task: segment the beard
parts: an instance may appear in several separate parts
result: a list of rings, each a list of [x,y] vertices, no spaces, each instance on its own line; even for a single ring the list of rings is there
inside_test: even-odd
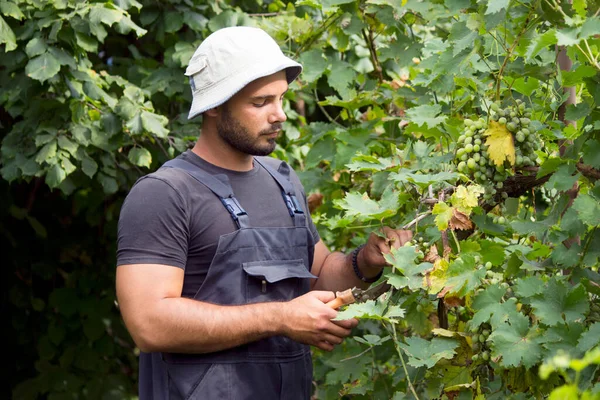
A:
[[[275,150],[276,144],[275,138],[268,138],[266,144],[260,143],[262,135],[270,134],[282,128],[282,123],[272,124],[270,128],[260,131],[255,138],[236,118],[232,117],[225,103],[221,110],[221,114],[216,126],[218,135],[229,145],[240,152],[255,156],[265,156],[270,154]]]

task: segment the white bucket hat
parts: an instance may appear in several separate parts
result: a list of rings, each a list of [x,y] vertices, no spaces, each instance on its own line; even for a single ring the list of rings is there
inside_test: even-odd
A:
[[[199,46],[192,57],[184,75],[189,76],[193,99],[188,118],[191,119],[205,111],[223,104],[249,83],[259,78],[271,75],[285,69],[288,84],[295,80],[302,71],[302,66],[284,55],[276,42],[263,30],[251,27],[231,27],[218,30],[207,37]]]

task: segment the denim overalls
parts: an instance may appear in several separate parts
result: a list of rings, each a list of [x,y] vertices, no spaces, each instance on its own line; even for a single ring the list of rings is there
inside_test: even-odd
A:
[[[234,196],[226,176],[209,174],[183,159],[173,159],[162,166],[183,169],[200,183],[209,188],[220,200],[238,226],[238,230],[220,237],[217,249],[205,280],[193,299],[223,305],[238,305],[270,301],[287,301],[309,292],[309,278],[317,278],[310,273],[314,245],[311,233],[306,225],[306,217],[295,195],[293,186],[289,179],[289,166],[283,162],[277,171],[259,158],[254,159],[276,180],[281,189],[281,195],[272,201],[284,201],[294,223],[293,227],[268,228],[250,227],[248,216]],[[161,363],[156,359],[160,354],[142,354],[141,357],[154,357],[153,370],[145,379],[154,379],[151,385],[140,383],[140,400],[147,398],[177,400],[181,399],[236,400],[246,399],[269,400],[273,399],[306,400],[311,397],[312,365],[309,346],[294,341],[284,336],[275,336],[223,351],[205,354],[163,353]],[[167,371],[156,370],[156,365],[160,365]]]

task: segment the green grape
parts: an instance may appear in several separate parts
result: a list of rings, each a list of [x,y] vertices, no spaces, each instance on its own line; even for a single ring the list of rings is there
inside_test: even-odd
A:
[[[456,153],[457,158],[458,157],[462,156],[465,152],[464,148],[459,148]]]
[[[529,125],[531,121],[530,120],[529,118],[520,118],[519,121],[521,124],[521,125],[525,126]]]
[[[480,355],[477,354],[473,355],[471,359],[473,362],[477,362],[479,360],[479,356]]]
[[[486,158],[482,157],[481,157],[479,161],[479,165],[483,168],[480,169],[485,173],[486,167],[488,160]]]
[[[500,109],[498,104],[497,103],[493,103],[490,105],[490,109],[495,112],[498,112],[499,110]]]
[[[474,159],[473,158],[469,158],[467,162],[467,165],[469,169],[474,169],[476,165],[476,163]]]
[[[457,141],[457,143],[463,143],[466,137],[463,133],[462,135],[460,135]]]
[[[485,343],[486,337],[482,334],[480,335],[479,336],[479,340],[481,343]]]
[[[464,141],[465,145],[470,144],[472,144],[473,139],[471,138],[473,137],[466,137]]]
[[[520,130],[524,133],[523,134],[527,136],[528,135],[530,135],[531,131],[527,128],[523,128]]]
[[[480,151],[480,145],[476,144],[474,145],[473,146],[473,151],[478,152]]]
[[[488,338],[490,334],[490,330],[486,329],[485,328],[482,332],[482,334],[486,339]]]
[[[463,154],[462,157],[461,155],[459,159],[462,161],[466,161],[468,158],[468,154],[464,153],[466,154]]]
[[[522,131],[518,131],[515,135],[516,140],[519,142],[523,142],[525,139],[525,137]]]
[[[479,179],[481,176],[482,175],[480,171],[475,171],[475,173],[473,175],[475,179]]]
[[[502,189],[503,187],[503,182],[501,181],[496,183],[496,188],[498,189]]]
[[[503,216],[499,216],[498,219],[497,223],[500,224],[505,224],[506,221],[504,217]]]
[[[489,260],[488,262],[486,262],[485,267],[488,271],[489,270],[492,268],[492,264]]]
[[[461,163],[460,161],[457,167],[458,171],[461,172],[465,171],[465,170],[467,166],[465,161],[461,161]]]
[[[480,138],[476,138],[473,143],[475,144],[473,145],[481,145],[482,143],[481,139]]]
[[[488,361],[490,358],[489,352],[485,351],[481,353],[481,356],[484,361]]]
[[[517,128],[517,124],[511,121],[506,124],[506,128],[511,132],[514,132]]]
[[[475,152],[472,156],[475,161],[475,162],[479,162],[481,158],[480,154],[477,152]],[[475,147],[478,147],[476,146],[475,145],[473,150],[476,151],[478,151]]]
[[[498,123],[502,124],[500,125],[505,125],[507,123],[507,119],[503,116],[498,119]]]
[[[466,153],[470,153],[473,151],[473,147],[472,144],[467,144],[464,148],[466,152]]]
[[[470,126],[473,125],[473,120],[466,118],[468,119],[466,119],[463,121],[466,126]]]

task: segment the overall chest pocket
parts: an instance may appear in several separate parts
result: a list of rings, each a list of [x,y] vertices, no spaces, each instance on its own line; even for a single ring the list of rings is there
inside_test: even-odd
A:
[[[243,270],[245,271],[247,280],[246,289],[246,303],[254,303],[268,301],[287,301],[306,293],[309,289],[309,278],[317,279],[306,267],[302,259],[296,259],[294,260],[273,260],[246,262],[242,264]]]

